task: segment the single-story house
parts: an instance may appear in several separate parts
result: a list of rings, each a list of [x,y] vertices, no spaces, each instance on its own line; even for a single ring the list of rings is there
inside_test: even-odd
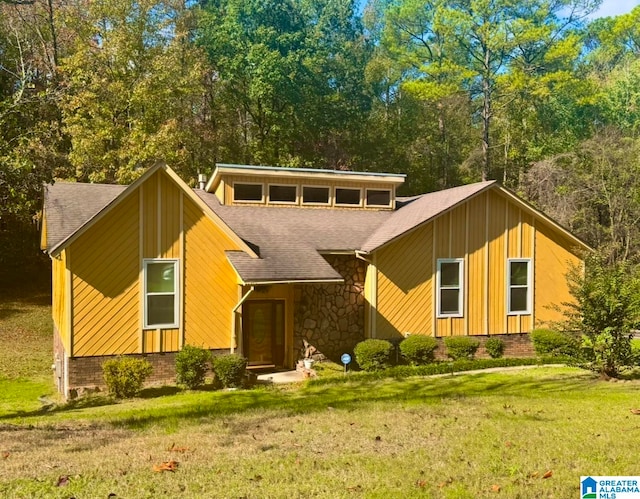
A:
[[[404,181],[405,175],[274,167],[218,164],[211,178],[193,190],[167,166],[158,163],[129,186],[59,182],[45,186],[42,246],[52,260],[55,371],[59,390],[66,395],[74,388],[103,384],[101,364],[112,355],[144,355],[154,366],[153,381],[173,379],[175,355],[186,343],[219,352],[239,352],[247,358],[250,366],[275,369],[294,367],[305,340],[327,356],[337,357],[365,338],[401,338],[411,333],[434,336],[473,335],[482,340],[497,334],[505,340],[507,355],[521,355],[532,351],[528,335],[531,329],[560,317],[552,306],[570,300],[565,274],[588,246],[554,221],[493,180],[407,198],[396,197],[396,190]]]

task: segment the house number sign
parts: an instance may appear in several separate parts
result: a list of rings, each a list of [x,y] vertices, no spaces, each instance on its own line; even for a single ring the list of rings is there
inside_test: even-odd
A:
[[[344,366],[344,371],[346,375],[348,365],[351,361],[351,356],[347,353],[345,353],[341,355],[341,362],[342,362]]]

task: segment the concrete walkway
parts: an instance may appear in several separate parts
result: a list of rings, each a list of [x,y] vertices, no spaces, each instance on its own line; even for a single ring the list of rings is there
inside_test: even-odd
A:
[[[287,371],[261,374],[257,376],[257,382],[263,384],[268,384],[272,383],[276,384],[289,383],[294,383],[303,381],[303,375],[301,372],[293,370],[294,371]]]
[[[546,364],[544,365],[529,365],[521,366],[499,367],[465,371],[456,371],[452,373],[438,374],[424,376],[416,375],[418,377],[433,378],[474,374],[490,373],[515,371],[524,370],[542,367],[565,367],[565,364]],[[261,374],[257,376],[258,383],[264,384],[268,384],[272,383],[276,384],[300,382],[304,380],[302,372],[295,371],[287,371]]]

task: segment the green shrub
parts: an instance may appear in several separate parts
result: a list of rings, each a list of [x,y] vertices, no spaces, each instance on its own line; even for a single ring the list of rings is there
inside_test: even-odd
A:
[[[640,268],[629,261],[610,262],[609,255],[602,253],[592,253],[587,256],[583,266],[579,265],[572,267],[567,276],[569,291],[573,300],[565,305],[563,314],[566,319],[560,326],[566,331],[574,335],[582,335],[583,339],[580,354],[588,363],[588,367],[604,376],[617,377],[622,370],[632,365],[634,361],[630,341],[640,322]]]
[[[129,398],[137,395],[140,391],[147,377],[152,373],[153,369],[152,365],[144,359],[129,357],[120,357],[108,360],[102,364],[104,378],[109,391],[113,395],[118,398]]]
[[[402,356],[412,365],[422,365],[430,363],[434,361],[434,353],[438,345],[437,341],[431,337],[420,335],[411,335],[402,341],[399,346]]]
[[[354,354],[357,362],[361,369],[368,371],[374,371],[386,369],[390,366],[390,356],[394,346],[389,341],[378,339],[368,339],[357,344],[354,349]]]
[[[502,357],[504,353],[505,345],[504,341],[499,338],[488,338],[485,343],[485,349],[490,356],[490,357],[494,359]]]
[[[176,354],[176,380],[178,384],[185,386],[190,389],[195,389],[203,385],[208,366],[212,356],[208,350],[198,347],[189,345],[185,345],[181,351]]]
[[[212,368],[216,378],[224,388],[233,387],[238,387],[242,386],[246,373],[247,359],[237,354],[224,354],[222,355],[213,355]]]
[[[578,342],[572,337],[567,334],[552,330],[546,329],[536,329],[531,332],[531,337],[536,354],[540,356],[545,355],[564,355],[575,356],[578,351]]]
[[[447,354],[452,360],[467,359],[473,359],[477,350],[478,350],[480,344],[479,340],[465,336],[456,336],[454,337],[445,337],[444,342],[447,349]]]
[[[319,385],[338,384],[356,380],[360,381],[391,378],[401,379],[413,376],[426,376],[500,367],[524,366],[554,364],[572,361],[567,357],[538,357],[536,358],[512,358],[461,360],[450,362],[436,362],[420,366],[399,365],[384,370],[372,372],[353,372],[346,376],[319,377],[309,380],[310,385]]]

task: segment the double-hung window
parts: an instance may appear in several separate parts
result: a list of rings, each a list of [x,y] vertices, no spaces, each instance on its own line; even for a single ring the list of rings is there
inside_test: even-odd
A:
[[[531,259],[508,259],[507,264],[507,307],[508,313],[513,315],[522,314],[529,314],[531,306]]]
[[[144,296],[144,328],[177,328],[179,320],[178,265],[178,260],[168,259],[144,259],[143,264]]]
[[[464,290],[463,286],[464,280],[464,259],[437,259],[437,317],[463,317],[463,296]]]

